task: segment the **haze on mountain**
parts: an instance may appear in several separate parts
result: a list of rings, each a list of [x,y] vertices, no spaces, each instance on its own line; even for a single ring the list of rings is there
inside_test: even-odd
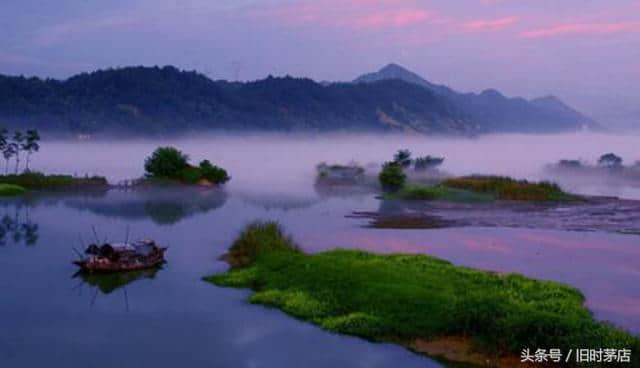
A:
[[[34,127],[53,134],[71,135],[78,134],[144,136],[184,134],[213,131],[344,132],[404,132],[428,134],[467,135],[502,132],[548,133],[599,128],[598,124],[551,96],[529,101],[521,98],[508,98],[493,89],[477,94],[456,92],[445,86],[436,85],[397,65],[391,64],[379,71],[357,78],[355,82],[319,83],[307,78],[275,77],[249,82],[214,81],[195,71],[181,71],[174,67],[130,67],[83,73],[64,80],[0,76],[0,124],[6,127]]]

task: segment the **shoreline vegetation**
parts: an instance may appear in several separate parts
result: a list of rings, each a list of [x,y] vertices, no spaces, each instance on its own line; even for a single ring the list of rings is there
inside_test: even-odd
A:
[[[444,178],[434,185],[428,185],[408,181],[412,172],[406,172],[413,168],[413,172],[433,171],[444,162],[444,157],[426,156],[413,159],[408,149],[398,150],[392,161],[384,163],[378,177],[381,187],[386,193],[384,199],[427,200],[433,200],[437,199],[450,201],[473,202],[486,202],[496,200],[534,201],[582,201],[583,197],[565,192],[555,183],[543,181],[537,182],[514,179],[510,177],[490,175],[478,175]]]
[[[98,176],[87,176],[81,177],[66,175],[45,174],[31,170],[29,166],[32,160],[32,156],[40,150],[40,135],[37,129],[28,129],[24,132],[16,129],[11,136],[8,130],[0,127],[0,150],[5,161],[5,174],[0,176],[0,197],[17,196],[32,190],[40,191],[45,190],[63,190],[83,188],[105,188],[109,185],[105,177]],[[13,169],[14,174],[9,174],[11,159],[16,163]],[[21,163],[24,163],[21,171]]]
[[[8,192],[12,195],[17,195],[25,193],[32,190],[38,191],[51,190],[56,191],[61,190],[80,189],[78,188],[89,189],[96,189],[109,187],[106,178],[99,176],[89,176],[79,177],[68,175],[47,175],[37,172],[25,172],[17,175],[0,175],[0,186],[14,188]],[[7,195],[3,191],[0,195]],[[15,189],[20,187],[21,190]]]
[[[378,186],[372,185],[365,169],[354,162],[344,165],[322,163],[316,166],[316,185],[326,189],[344,187],[369,187],[384,191],[382,198],[389,200],[399,199],[406,200],[438,200],[474,203],[501,200],[540,202],[557,202],[584,201],[585,197],[566,192],[556,183],[545,181],[536,182],[495,175],[476,175],[453,177],[438,169],[446,158],[430,155],[414,158],[409,150],[403,149],[395,154],[392,161],[385,162],[377,175]]]
[[[519,355],[524,348],[558,348],[564,351],[577,348],[603,348],[632,349],[632,356],[640,351],[640,340],[619,328],[595,320],[584,305],[584,296],[577,289],[555,282],[530,279],[518,274],[503,274],[461,267],[431,256],[401,254],[379,255],[361,251],[338,249],[315,254],[304,254],[276,222],[258,222],[250,225],[241,233],[224,258],[231,266],[230,271],[203,278],[218,286],[253,289],[254,293],[247,299],[251,303],[279,309],[292,316],[312,323],[332,332],[357,336],[376,342],[390,342],[399,344],[415,352],[454,362],[484,366],[511,367],[520,365]]]

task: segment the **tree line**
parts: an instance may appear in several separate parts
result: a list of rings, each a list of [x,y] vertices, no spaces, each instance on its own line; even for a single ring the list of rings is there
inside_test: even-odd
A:
[[[9,173],[9,166],[11,159],[15,159],[15,175],[19,173],[21,158],[22,153],[26,154],[26,158],[24,168],[25,173],[30,171],[29,166],[32,154],[39,151],[40,147],[39,143],[40,139],[39,132],[35,129],[29,129],[24,132],[19,130],[14,131],[12,136],[6,128],[0,128],[0,150],[2,153],[5,160],[5,175]]]

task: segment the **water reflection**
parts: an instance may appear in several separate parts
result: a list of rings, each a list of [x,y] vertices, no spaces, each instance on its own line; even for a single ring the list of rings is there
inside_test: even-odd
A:
[[[114,189],[101,193],[82,192],[57,195],[41,196],[29,203],[36,205],[46,205],[60,202],[69,207],[80,210],[85,210],[101,216],[119,218],[127,220],[137,220],[150,219],[157,225],[171,225],[193,216],[215,210],[221,207],[226,203],[228,196],[223,190],[204,188],[191,188],[155,187],[127,191]]]
[[[10,215],[8,212],[9,210],[5,206],[5,213],[0,220],[0,246],[5,246],[7,243],[7,237],[11,239],[12,243],[17,244],[23,243],[24,245],[31,246],[35,245],[38,240],[38,224],[31,220],[29,216],[29,206],[14,206],[14,213]]]
[[[74,274],[72,278],[78,278],[82,281],[72,289],[78,291],[78,295],[82,295],[82,288],[87,285],[94,290],[89,304],[93,306],[99,293],[106,295],[110,294],[117,290],[121,290],[123,294],[123,301],[125,309],[129,312],[129,300],[126,286],[140,280],[148,279],[153,280],[158,272],[163,267],[156,267],[150,269],[134,271],[105,274],[95,274],[79,271]]]
[[[283,193],[280,194],[276,193],[239,193],[239,197],[245,202],[268,211],[272,210],[283,211],[307,209],[315,205],[321,201],[320,198],[300,196]]]
[[[158,267],[149,269],[134,271],[105,274],[93,274],[79,271],[71,277],[78,278],[85,284],[95,288],[103,294],[109,294],[116,290],[124,287],[127,285],[142,279],[154,279],[161,267]]]

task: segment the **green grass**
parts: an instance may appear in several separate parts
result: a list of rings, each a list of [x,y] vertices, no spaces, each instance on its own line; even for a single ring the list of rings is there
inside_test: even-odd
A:
[[[0,183],[0,197],[15,196],[23,194],[26,192],[26,189],[22,187],[17,185]]]
[[[493,195],[498,199],[512,200],[539,201],[577,200],[581,197],[564,192],[557,184],[549,182],[532,182],[525,180],[517,180],[509,177],[491,176],[468,176],[444,180],[441,185],[446,187],[473,191],[477,193],[488,193]]]
[[[250,302],[280,309],[289,314],[335,332],[359,336],[370,340],[399,342],[405,344],[418,338],[430,340],[442,337],[459,336],[472,338],[475,348],[488,354],[505,354],[518,355],[523,348],[553,347],[563,349],[612,347],[633,349],[632,358],[640,354],[640,340],[623,331],[594,320],[584,305],[584,297],[577,289],[554,282],[534,280],[515,274],[502,275],[453,265],[446,261],[423,255],[379,255],[353,250],[335,250],[311,255],[305,254],[287,237],[276,223],[257,223],[249,226],[232,246],[227,257],[233,267],[227,272],[204,279],[220,286],[252,289],[256,292],[249,298]],[[640,359],[636,358],[630,366],[638,366]]]
[[[494,195],[487,193],[477,193],[472,191],[448,187],[443,185],[433,186],[426,186],[414,184],[406,186],[394,193],[387,193],[384,198],[391,199],[420,200],[433,200],[437,199],[458,202],[489,202],[495,199]]]
[[[0,183],[3,183],[17,185],[30,190],[50,190],[65,189],[81,187],[99,187],[108,185],[107,180],[103,177],[94,176],[92,177],[76,177],[68,175],[46,175],[36,172],[30,172],[17,175],[0,175]]]

